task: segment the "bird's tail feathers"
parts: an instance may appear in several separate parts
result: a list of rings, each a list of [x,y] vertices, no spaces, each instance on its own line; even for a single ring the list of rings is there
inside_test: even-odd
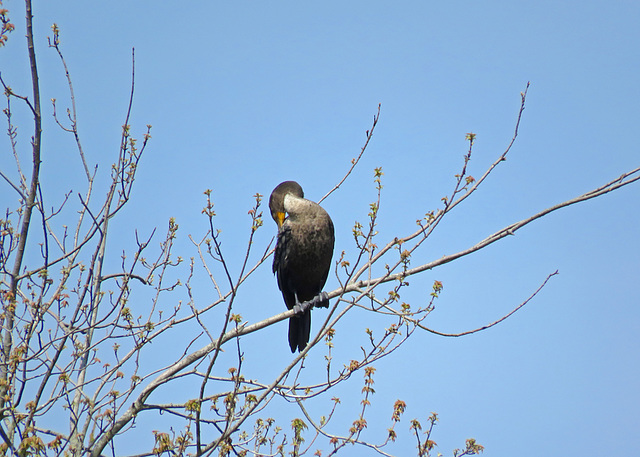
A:
[[[311,314],[310,310],[308,310],[299,316],[294,316],[289,319],[289,329],[288,338],[291,351],[293,354],[296,350],[301,351],[306,347],[310,337],[311,319]]]

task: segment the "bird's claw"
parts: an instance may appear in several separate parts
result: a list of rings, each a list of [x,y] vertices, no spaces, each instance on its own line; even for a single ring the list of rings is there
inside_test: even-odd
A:
[[[315,307],[328,308],[329,304],[329,298],[327,293],[323,291],[317,295],[312,299],[308,301],[303,302],[299,302],[296,294],[296,303],[292,309],[293,309],[296,315],[301,314]]]
[[[327,292],[322,291],[322,292],[315,297],[314,297],[313,301],[317,301],[317,303],[313,306],[324,308],[328,308],[329,306],[329,297]]]

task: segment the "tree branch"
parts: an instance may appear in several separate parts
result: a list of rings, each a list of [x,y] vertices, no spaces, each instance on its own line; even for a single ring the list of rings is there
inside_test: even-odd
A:
[[[373,123],[370,129],[366,131],[366,139],[365,143],[362,147],[360,152],[358,156],[351,161],[352,165],[339,183],[337,184],[326,194],[317,202],[319,204],[323,201],[343,184],[349,176],[358,163],[362,157],[369,143],[372,138],[374,130],[378,122],[380,116],[381,104],[378,105],[377,113],[373,119]]]
[[[14,310],[6,314],[3,338],[3,360],[9,360],[12,347],[12,338],[19,274],[22,266],[32,213],[37,194],[41,161],[40,157],[41,149],[41,138],[42,130],[40,104],[40,95],[38,73],[33,35],[32,13],[31,0],[26,0],[26,21],[28,53],[30,64],[32,86],[34,102],[33,106],[34,122],[34,134],[32,140],[32,171],[30,187],[24,206],[24,216],[20,232],[16,256],[11,274],[10,294],[9,299]],[[4,408],[5,402],[5,393],[8,387],[4,382],[0,389],[0,409]],[[0,379],[6,381],[8,373],[6,364],[0,364]]]
[[[399,273],[393,274],[389,273],[377,278],[348,283],[344,289],[337,289],[329,293],[329,297],[331,298],[363,288],[371,289],[381,283],[398,280],[436,267],[450,262],[484,248],[493,243],[509,235],[514,235],[516,231],[536,220],[562,208],[601,196],[637,181],[640,179],[640,167],[626,173],[604,185],[590,191],[582,195],[550,207],[530,217],[508,226],[491,235],[469,248],[454,254],[444,256],[439,259]]]

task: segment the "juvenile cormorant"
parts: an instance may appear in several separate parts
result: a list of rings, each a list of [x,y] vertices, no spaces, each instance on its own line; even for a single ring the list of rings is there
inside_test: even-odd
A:
[[[294,308],[301,309],[300,304],[314,300],[305,311],[290,318],[288,338],[291,351],[302,351],[309,341],[311,322],[311,306],[328,307],[329,303],[326,293],[321,293],[329,272],[334,246],[334,229],[332,221],[327,212],[316,203],[305,199],[301,186],[295,181],[285,181],[278,185],[271,194],[269,204],[272,217],[279,227],[272,272],[276,273],[278,285],[288,309]]]

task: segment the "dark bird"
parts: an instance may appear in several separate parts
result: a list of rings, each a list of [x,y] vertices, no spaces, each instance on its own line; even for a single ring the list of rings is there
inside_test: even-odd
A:
[[[326,293],[321,293],[329,272],[334,246],[334,229],[332,221],[327,212],[316,203],[306,199],[300,185],[293,181],[285,181],[277,186],[270,195],[269,205],[272,217],[279,227],[272,272],[276,273],[278,285],[288,309],[296,308],[299,313],[290,318],[288,338],[291,351],[302,351],[309,341],[311,322],[311,308],[315,306],[328,308],[329,301]]]

